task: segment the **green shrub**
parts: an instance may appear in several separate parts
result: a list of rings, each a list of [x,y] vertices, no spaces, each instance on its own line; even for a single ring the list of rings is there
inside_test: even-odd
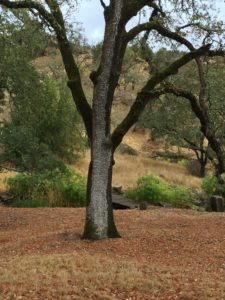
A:
[[[13,207],[22,208],[33,208],[44,207],[48,207],[49,205],[47,201],[46,200],[34,199],[18,199],[14,201],[13,201],[12,205]]]
[[[123,143],[121,143],[117,149],[118,152],[122,154],[127,154],[133,156],[137,156],[138,154],[137,150],[134,149],[128,145]]]
[[[137,187],[127,192],[126,196],[132,199],[139,201],[146,201],[152,204],[168,203],[175,207],[181,207],[190,208],[194,207],[194,191],[183,187],[172,187],[165,181],[159,177],[149,174],[140,178],[137,183]]]
[[[187,159],[180,159],[182,160],[178,160],[177,164],[181,166],[186,168],[188,166],[189,162]]]
[[[77,207],[84,206],[85,202],[86,186],[86,182],[84,178],[79,174],[67,168],[63,173],[60,169],[56,169],[52,171],[47,171],[43,173],[20,174],[14,177],[9,178],[6,182],[8,187],[8,191],[12,196],[14,200],[12,204],[13,206],[22,207],[31,207],[50,206],[54,207],[58,206],[65,207]]]
[[[220,183],[216,177],[211,175],[212,176],[208,176],[203,179],[201,185],[202,189],[205,194],[206,197],[209,198],[213,195],[219,195],[225,197],[225,185]],[[222,174],[222,179],[225,180],[225,174]]]
[[[35,135],[33,128],[23,125],[16,126],[10,123],[6,123],[0,130],[0,143],[4,145],[4,152],[1,153],[0,157],[1,163],[9,162],[18,168],[22,171],[28,170],[31,171],[36,171],[51,170],[57,168],[65,168],[63,161],[58,160],[54,157],[52,152],[48,148],[47,144],[41,143]]]

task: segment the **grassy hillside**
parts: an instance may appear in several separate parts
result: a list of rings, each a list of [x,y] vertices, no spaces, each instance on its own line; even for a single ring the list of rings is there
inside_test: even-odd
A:
[[[197,188],[200,186],[200,179],[190,175],[186,169],[178,164],[170,163],[164,160],[161,161],[154,158],[154,153],[158,151],[165,152],[165,146],[163,142],[154,141],[156,142],[149,141],[149,132],[146,130],[137,131],[131,130],[124,138],[123,143],[129,146],[133,149],[137,151],[138,155],[134,157],[126,154],[122,154],[118,151],[115,155],[116,164],[114,168],[113,181],[113,186],[121,186],[125,189],[133,187],[139,178],[149,172],[162,177],[171,184]],[[132,102],[136,94],[147,78],[147,72],[145,69],[145,65],[139,61],[134,66],[133,72],[140,73],[140,77],[136,82],[135,87],[129,84],[125,85],[123,81],[120,82],[120,85],[116,91],[115,100],[112,111],[112,127],[115,127],[127,113]],[[35,60],[35,65],[39,71],[52,77],[62,76],[64,72],[60,55],[57,49],[50,49],[47,56],[40,57]],[[94,67],[90,54],[84,54],[76,58],[79,65],[83,66],[81,75],[84,83],[84,87],[90,101],[91,101],[92,91],[92,84],[89,78],[89,74]],[[89,151],[87,151],[82,159],[74,167],[83,174],[86,175],[88,170],[89,156]],[[1,176],[1,189],[4,190],[5,186],[3,182],[4,178],[10,176],[12,173],[3,173]],[[188,157],[192,158],[192,154],[183,149],[183,151]],[[172,149],[172,151],[177,151],[177,149]]]
[[[125,189],[133,187],[137,183],[138,178],[150,172],[154,174],[162,177],[172,185],[182,185],[182,186],[198,188],[200,187],[200,178],[190,175],[185,167],[181,166],[177,164],[159,160],[151,158],[151,156],[155,150],[163,150],[163,143],[158,143],[149,142],[149,135],[147,131],[138,132],[130,131],[124,139],[123,142],[130,146],[137,151],[138,155],[134,156],[126,154],[122,154],[116,151],[115,158],[115,164],[113,172],[113,186],[121,186]],[[81,161],[74,167],[78,170],[83,174],[87,176],[88,167],[90,156],[89,152],[87,152]],[[150,143],[151,147],[151,151],[147,145]]]

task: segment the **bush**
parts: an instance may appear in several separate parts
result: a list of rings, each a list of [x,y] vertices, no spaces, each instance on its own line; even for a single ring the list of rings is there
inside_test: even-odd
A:
[[[14,200],[12,205],[18,207],[40,207],[44,206],[57,207],[77,207],[84,206],[85,202],[86,188],[86,182],[84,178],[79,174],[67,168],[63,173],[60,169],[55,169],[55,170],[42,173],[24,174],[20,174],[14,177],[8,178],[6,181],[8,187],[8,191],[12,196]]]
[[[0,44],[2,52],[0,58],[0,86],[4,87],[8,92],[7,110],[9,110],[9,117],[5,116],[8,121],[0,125],[0,141],[1,151],[0,155],[1,163],[9,163],[20,170],[32,172],[40,169],[47,156],[57,157],[65,161],[72,163],[76,161],[84,151],[86,143],[86,139],[83,134],[84,128],[79,114],[75,106],[70,92],[67,86],[64,73],[57,70],[54,79],[38,72],[33,64],[29,62],[27,47],[19,46],[12,47],[11,43],[0,34]],[[12,37],[6,28],[2,29]],[[4,91],[1,91],[0,98],[3,102],[2,96]]]
[[[16,126],[7,122],[0,130],[0,143],[4,145],[4,152],[0,154],[0,159],[1,163],[9,162],[18,168],[22,171],[28,170],[31,171],[35,171],[52,170],[56,168],[65,168],[64,164],[62,161],[55,159],[52,152],[51,152],[46,144],[40,142],[38,138],[35,135],[33,128],[24,125]]]
[[[153,174],[149,174],[140,178],[137,183],[137,187],[127,192],[126,196],[132,199],[139,201],[146,201],[152,204],[156,205],[162,203],[168,203],[175,207],[188,208],[194,208],[194,191],[183,187],[172,187],[162,179],[160,177],[152,175]]]
[[[219,195],[224,197],[225,199],[225,185],[220,183],[216,177],[211,175],[212,176],[208,176],[203,179],[202,182],[201,186],[203,191],[205,194],[206,198],[210,198],[213,195]],[[222,179],[225,180],[225,174],[222,174]]]
[[[137,156],[138,154],[137,150],[134,149],[130,146],[126,144],[122,143],[121,143],[117,149],[118,152],[122,154],[127,154],[133,156]]]
[[[43,207],[47,207],[49,206],[47,201],[46,200],[34,199],[18,199],[14,201],[13,201],[12,205],[13,207],[22,208],[34,208]]]
[[[181,166],[186,168],[188,166],[189,162],[187,159],[180,159],[182,160],[178,160],[177,164]]]

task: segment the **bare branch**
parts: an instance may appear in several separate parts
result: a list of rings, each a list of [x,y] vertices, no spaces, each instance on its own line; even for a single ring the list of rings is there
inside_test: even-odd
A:
[[[103,0],[100,0],[100,2],[103,8],[106,9],[107,7]]]

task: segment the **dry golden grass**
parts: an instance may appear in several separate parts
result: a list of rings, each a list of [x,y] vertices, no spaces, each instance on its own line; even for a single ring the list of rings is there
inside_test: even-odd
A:
[[[93,255],[77,253],[69,254],[35,255],[20,257],[17,256],[8,262],[1,261],[0,272],[0,282],[5,284],[10,283],[10,288],[5,299],[10,299],[16,296],[16,299],[100,299],[125,299],[124,294],[127,297],[132,296],[132,290],[137,295],[142,293],[142,299],[147,299],[150,293],[162,292],[166,287],[167,282],[164,285],[151,274],[147,275],[135,262],[127,262],[117,263],[110,258]],[[23,286],[22,290],[17,288]]]
[[[16,175],[17,174],[19,173],[13,171],[10,171],[6,172],[0,173],[0,192],[4,192],[6,188],[5,180],[10,177],[12,177]]]
[[[130,188],[135,186],[139,177],[143,176],[150,172],[154,174],[162,177],[171,184],[176,185],[180,185],[184,186],[189,187],[199,188],[201,180],[197,177],[188,174],[187,170],[183,167],[178,165],[163,161],[159,161],[149,158],[144,155],[132,156],[129,155],[116,153],[115,156],[115,161],[116,163],[113,170],[113,186],[123,186],[124,189]],[[81,161],[77,165],[76,163],[75,169],[79,171],[86,176],[87,174],[90,155],[88,151]]]
[[[180,185],[184,186],[189,187],[199,188],[200,184],[200,179],[196,177],[189,175],[184,167],[174,164],[166,162],[154,160],[142,155],[136,156],[138,157],[127,155],[116,154],[115,157],[116,164],[114,168],[113,179],[113,184],[116,186],[122,185],[126,189],[135,186],[137,181],[141,176],[145,175],[150,172],[154,174],[162,177],[171,184],[176,185]]]
[[[131,132],[125,137],[123,142],[129,145],[133,148],[138,151],[139,155],[137,156],[132,156],[125,154],[115,153],[115,164],[113,172],[113,186],[121,186],[125,189],[134,187],[140,177],[145,175],[149,172],[162,177],[168,182],[173,185],[181,185],[187,187],[199,188],[201,180],[197,177],[191,176],[184,167],[171,163],[165,161],[161,161],[150,158],[150,153],[143,150],[149,136],[147,130],[142,132]],[[87,176],[89,162],[90,160],[90,153],[88,150],[79,162],[73,167],[84,175]],[[5,172],[0,174],[0,192],[5,190],[5,186],[4,179],[15,175],[17,172]],[[162,145],[155,143],[151,147],[155,150],[157,146],[159,150]],[[55,195],[51,196],[53,203]]]
[[[150,153],[143,150],[144,149],[149,137],[148,131],[141,132],[129,132],[124,138],[123,142],[127,144],[139,152],[139,156],[132,156],[115,152],[115,161],[116,163],[113,170],[113,186],[123,186],[124,189],[130,188],[135,186],[139,177],[143,176],[150,172],[154,174],[162,177],[172,185],[180,185],[188,187],[200,188],[200,179],[189,174],[185,168],[177,164],[171,163],[165,161],[161,161],[150,158]],[[87,151],[82,160],[74,167],[86,176],[87,175],[89,160],[90,162],[90,153]],[[155,151],[156,147],[161,150],[162,144],[153,143],[152,147]]]

